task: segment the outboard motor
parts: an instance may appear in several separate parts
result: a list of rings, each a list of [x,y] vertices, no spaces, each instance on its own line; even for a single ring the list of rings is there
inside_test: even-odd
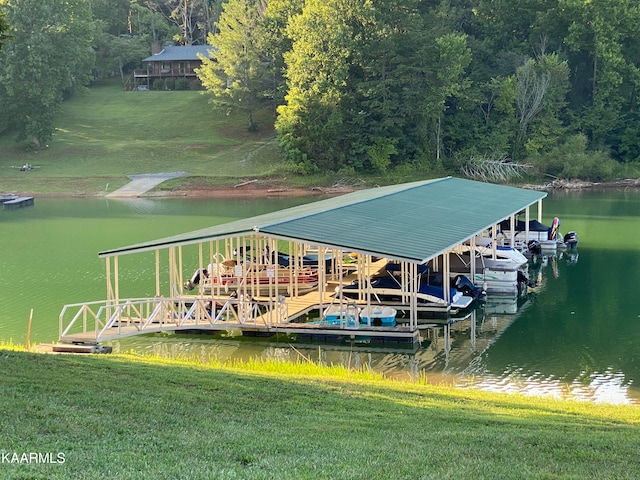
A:
[[[184,287],[187,290],[192,290],[200,283],[201,277],[202,276],[203,276],[208,279],[209,275],[208,270],[204,269],[201,271],[202,270],[198,269],[197,269],[189,281],[185,282]]]
[[[564,241],[567,246],[572,249],[576,247],[578,242],[578,237],[575,231],[569,231],[563,238]]]
[[[474,298],[483,298],[487,294],[480,288],[475,286],[471,280],[467,277],[463,275],[457,275],[454,279],[454,285],[457,290],[463,293],[463,295],[470,296]]]
[[[530,253],[534,255],[540,255],[542,252],[542,248],[540,242],[537,240],[531,240],[527,243],[527,247]]]

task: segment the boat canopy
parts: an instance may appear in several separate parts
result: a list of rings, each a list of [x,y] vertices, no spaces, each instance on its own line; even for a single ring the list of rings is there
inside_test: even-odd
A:
[[[99,257],[108,257],[255,234],[268,238],[280,239],[413,263],[422,264],[518,213],[547,196],[546,192],[542,192],[451,177],[367,189],[275,212],[130,246],[100,252]]]
[[[550,227],[534,219],[529,221],[529,226],[528,231],[537,232],[548,232]],[[518,219],[515,223],[515,232],[522,232],[527,230],[526,226],[526,222]],[[511,228],[511,224],[509,220],[505,220],[499,224],[500,228],[504,231],[509,231]]]

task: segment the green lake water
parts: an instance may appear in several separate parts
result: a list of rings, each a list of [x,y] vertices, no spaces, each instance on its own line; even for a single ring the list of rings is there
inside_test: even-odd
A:
[[[530,267],[540,277],[540,285],[519,300],[517,305],[489,302],[466,318],[449,326],[423,328],[421,345],[413,349],[376,348],[366,345],[294,344],[283,341],[180,335],[144,336],[113,342],[115,351],[132,350],[166,355],[224,359],[257,357],[297,360],[303,356],[318,361],[376,370],[397,378],[427,379],[431,383],[445,382],[490,390],[577,398],[589,401],[640,404],[640,197],[640,191],[592,191],[551,193],[544,203],[543,222],[548,224],[555,215],[561,219],[560,231],[577,230],[580,240],[577,253],[548,257]],[[59,313],[65,304],[105,299],[104,264],[97,252],[193,230],[316,200],[311,198],[258,200],[160,199],[107,200],[103,199],[36,199],[34,206],[0,213],[0,341],[22,344],[26,341],[28,321],[32,314],[31,344],[57,341]],[[126,268],[128,285],[147,285],[153,275],[154,261],[144,254],[126,261],[139,262],[139,268]]]

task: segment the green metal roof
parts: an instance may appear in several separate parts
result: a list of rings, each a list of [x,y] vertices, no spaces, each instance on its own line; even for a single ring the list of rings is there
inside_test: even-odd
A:
[[[140,252],[250,234],[255,232],[267,237],[281,238],[389,258],[419,263],[423,263],[546,197],[547,193],[456,178],[448,177],[439,179],[368,189],[263,215],[174,236],[99,253],[103,257]]]

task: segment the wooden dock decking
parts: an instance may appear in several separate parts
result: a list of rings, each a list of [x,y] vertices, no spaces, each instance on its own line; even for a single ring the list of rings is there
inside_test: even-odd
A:
[[[295,334],[307,338],[361,338],[376,338],[379,343],[411,343],[420,341],[417,329],[402,325],[392,327],[370,326],[358,323],[347,325],[336,325],[318,322],[308,323],[299,320],[304,316],[314,311],[318,311],[318,317],[322,318],[321,310],[339,303],[356,303],[335,298],[332,292],[324,292],[322,296],[317,290],[297,297],[261,298],[253,298],[252,305],[263,305],[250,317],[241,318],[236,315],[222,315],[223,309],[219,310],[206,319],[199,315],[190,314],[198,311],[191,308],[189,313],[176,315],[178,310],[172,310],[170,315],[146,318],[142,308],[138,308],[135,316],[120,315],[117,320],[106,325],[101,323],[102,329],[96,330],[90,325],[80,331],[76,330],[60,334],[59,344],[90,345],[141,334],[165,332],[193,331],[212,332],[238,330],[248,336],[267,336],[279,334]],[[204,302],[203,298],[194,296],[187,299],[180,297],[179,302],[188,305]],[[176,298],[168,300],[149,299],[148,302],[175,302]],[[242,307],[238,302],[236,308]]]

